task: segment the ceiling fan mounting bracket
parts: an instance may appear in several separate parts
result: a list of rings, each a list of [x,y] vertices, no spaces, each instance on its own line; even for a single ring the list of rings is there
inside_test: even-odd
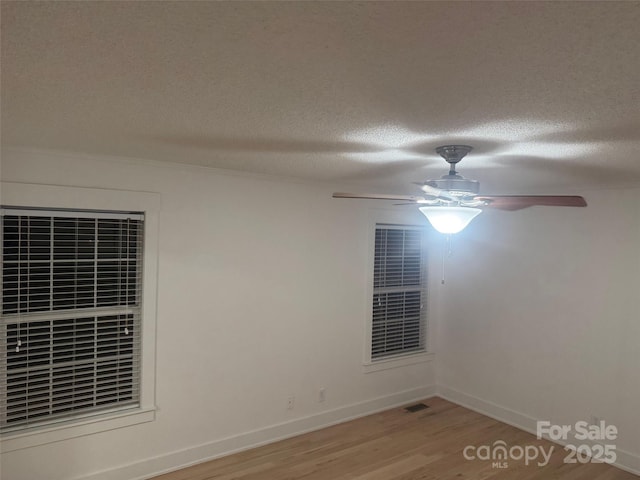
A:
[[[436,148],[436,152],[447,162],[453,166],[464,158],[473,148],[467,145],[445,145]]]

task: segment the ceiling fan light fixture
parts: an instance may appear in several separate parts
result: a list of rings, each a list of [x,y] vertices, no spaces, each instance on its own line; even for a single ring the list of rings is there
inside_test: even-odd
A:
[[[478,215],[483,211],[479,208],[465,207],[431,206],[419,207],[419,209],[438,232],[446,234],[455,234],[460,232]]]

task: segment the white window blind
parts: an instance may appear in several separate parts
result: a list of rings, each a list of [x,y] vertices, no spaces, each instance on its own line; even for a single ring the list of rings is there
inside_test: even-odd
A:
[[[137,406],[139,402],[141,296],[143,215],[139,213],[113,212],[28,210],[4,207],[2,211],[2,304],[0,330],[0,425],[3,431],[12,431]]]
[[[425,351],[426,321],[426,258],[423,243],[423,230],[414,227],[377,225],[375,235],[373,310],[371,345],[371,359],[376,360],[393,356]]]

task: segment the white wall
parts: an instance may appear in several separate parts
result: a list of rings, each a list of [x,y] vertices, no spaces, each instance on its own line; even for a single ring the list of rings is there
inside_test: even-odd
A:
[[[619,460],[627,467],[640,471],[640,318],[640,189],[584,191],[589,207],[584,209],[536,207],[518,212],[488,212],[477,218],[456,242],[450,264],[447,284],[442,290],[443,315],[438,327],[437,384],[443,395],[522,426],[535,429],[535,420],[548,420],[554,423],[570,424],[596,416],[619,427],[620,435],[617,442]]]
[[[157,417],[153,422],[2,454],[2,480],[64,480],[83,478],[130,480],[179,465],[390,406],[420,398],[434,391],[434,374],[431,361],[367,374],[362,370],[368,293],[370,222],[371,203],[330,199],[332,188],[243,175],[234,175],[212,170],[139,162],[107,161],[67,155],[5,151],[2,162],[2,181],[160,192],[163,199],[160,213],[157,346]],[[295,409],[286,411],[286,397],[296,394]],[[318,388],[326,387],[326,402],[317,402]]]
[[[362,365],[367,302],[368,246],[372,203],[330,199],[331,187],[166,165],[94,160],[82,157],[13,152],[2,157],[2,180],[161,192],[157,372],[157,421],[1,455],[2,480],[130,479],[370,411],[434,392],[433,362],[365,374]],[[437,333],[437,384],[442,395],[530,429],[538,419],[567,424],[597,416],[619,427],[618,451],[625,465],[640,470],[640,374],[640,323],[638,313],[640,274],[640,189],[587,191],[588,209],[534,208],[517,212],[485,212],[455,239],[444,286],[439,286],[441,238],[432,247],[432,318],[439,317],[430,332]],[[316,402],[318,387],[327,387],[326,403]],[[285,410],[287,395],[296,394],[295,410]]]

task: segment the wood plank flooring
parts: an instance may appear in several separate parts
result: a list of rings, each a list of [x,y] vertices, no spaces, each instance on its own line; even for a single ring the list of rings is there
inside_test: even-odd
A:
[[[482,480],[486,479],[497,480],[638,480],[639,477],[606,464],[567,464],[563,462],[567,452],[557,444],[548,466],[540,467],[534,461],[527,466],[524,461],[508,460],[508,468],[494,468],[491,461],[474,460],[467,461],[462,452],[467,445],[491,445],[498,440],[503,440],[509,448],[515,445],[525,446],[530,445],[543,446],[546,452],[553,444],[543,440],[538,440],[535,436],[439,398],[432,398],[424,401],[430,408],[413,413],[397,408],[324,429],[159,476],[152,480],[419,480]]]

